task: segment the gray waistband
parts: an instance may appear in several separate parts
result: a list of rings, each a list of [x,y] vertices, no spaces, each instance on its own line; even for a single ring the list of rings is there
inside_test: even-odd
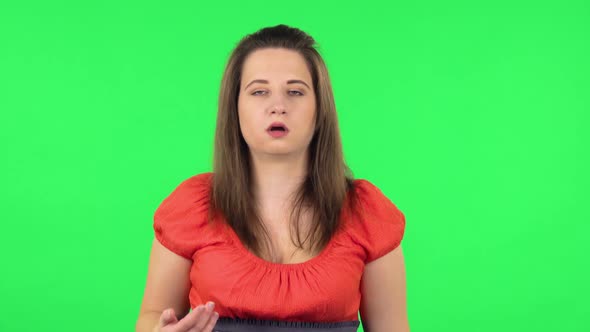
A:
[[[279,321],[269,320],[247,319],[234,319],[221,316],[218,320],[212,332],[299,332],[356,332],[360,323],[358,320],[353,321],[333,322],[301,322]]]

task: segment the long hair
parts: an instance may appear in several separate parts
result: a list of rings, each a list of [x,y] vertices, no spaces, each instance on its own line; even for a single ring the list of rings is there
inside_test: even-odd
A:
[[[242,38],[229,57],[223,76],[220,89],[215,137],[213,175],[211,195],[211,215],[221,213],[245,246],[260,256],[274,257],[269,234],[262,221],[253,194],[249,148],[240,131],[237,104],[240,88],[241,75],[245,58],[255,50],[265,48],[282,48],[296,51],[303,56],[311,73],[316,99],[316,117],[315,132],[308,148],[309,153],[307,175],[295,194],[290,215],[291,239],[298,248],[303,249],[306,243],[310,251],[320,250],[328,243],[339,227],[340,216],[348,193],[354,184],[352,174],[344,159],[332,88],[326,66],[316,47],[316,42],[311,36],[298,29],[281,24],[273,27],[267,27]],[[302,241],[300,218],[304,209],[308,209],[313,219]],[[292,238],[295,233],[297,241]]]

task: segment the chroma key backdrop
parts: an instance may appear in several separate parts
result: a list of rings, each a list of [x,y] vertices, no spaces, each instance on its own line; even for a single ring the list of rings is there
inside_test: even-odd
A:
[[[242,36],[266,26],[285,24],[303,29],[316,39],[332,80],[346,160],[356,177],[371,180],[407,217],[403,243],[406,270],[408,318],[412,332],[521,332],[590,331],[589,215],[590,9],[589,1],[343,1],[104,1],[5,1],[0,4],[0,180],[1,193],[0,288],[0,332],[61,331],[133,331],[145,286],[155,207],[184,179],[212,169],[213,143],[220,79],[230,52]]]

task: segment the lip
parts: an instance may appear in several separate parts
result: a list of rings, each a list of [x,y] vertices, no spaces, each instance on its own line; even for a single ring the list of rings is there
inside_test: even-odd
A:
[[[285,133],[290,131],[289,130],[288,128],[284,123],[280,122],[273,122],[272,124],[268,126],[266,130],[270,132],[272,127],[283,127],[285,129]]]

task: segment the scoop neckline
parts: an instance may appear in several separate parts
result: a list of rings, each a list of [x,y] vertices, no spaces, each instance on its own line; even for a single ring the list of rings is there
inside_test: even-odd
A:
[[[315,256],[303,262],[295,263],[276,263],[268,261],[256,255],[246,248],[239,238],[237,234],[229,224],[224,223],[227,231],[229,233],[233,246],[249,260],[271,269],[282,270],[298,270],[303,269],[309,266],[317,264],[325,259],[331,252],[331,250],[334,245],[336,236],[341,232],[339,228],[323,249]]]

